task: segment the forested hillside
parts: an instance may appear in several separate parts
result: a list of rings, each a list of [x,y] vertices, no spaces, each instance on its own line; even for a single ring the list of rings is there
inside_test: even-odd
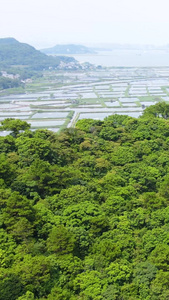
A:
[[[78,121],[76,128],[69,128],[58,134],[45,130],[38,130],[31,132],[27,123],[19,120],[6,120],[2,122],[4,130],[11,130],[11,134],[5,137],[0,137],[0,186],[0,300],[31,300],[35,299],[60,300],[160,300],[169,299],[169,115],[169,105],[162,102],[145,110],[143,116],[138,119],[126,116],[113,115],[102,121],[88,119]]]
[[[50,57],[43,53],[37,50],[33,47],[27,44],[18,42],[16,39],[12,38],[2,38],[4,39],[0,39],[0,68],[4,70],[11,68],[11,67],[16,68],[22,67],[36,71],[47,69],[50,67],[52,67],[56,68],[62,62],[68,63],[71,62],[75,62],[75,59],[71,57],[57,56],[59,57]]]

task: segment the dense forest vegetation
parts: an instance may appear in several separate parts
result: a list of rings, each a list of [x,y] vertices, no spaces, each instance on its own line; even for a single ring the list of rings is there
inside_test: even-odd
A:
[[[45,130],[30,131],[30,126],[25,121],[8,119],[2,121],[2,128],[11,131],[10,135],[0,138],[0,186],[0,300],[31,300],[35,299],[60,300],[160,300],[169,299],[169,105],[160,103],[145,109],[143,116],[137,119],[127,116],[113,115],[102,121],[88,119],[78,121],[76,128],[69,128],[58,134]]]
[[[23,82],[22,84],[21,81],[17,79],[6,78],[2,76],[1,75],[0,73],[0,89],[5,89],[17,87],[23,86]]]

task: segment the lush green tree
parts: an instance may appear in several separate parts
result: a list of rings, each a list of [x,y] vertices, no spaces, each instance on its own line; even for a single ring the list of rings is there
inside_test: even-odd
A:
[[[0,300],[5,300],[3,299],[10,300],[16,300],[24,291],[24,287],[19,276],[18,276],[9,270],[1,269],[0,270]]]
[[[52,156],[51,143],[47,140],[41,138],[33,137],[31,138],[25,137],[21,135],[21,136],[16,140],[17,152],[21,161],[21,165],[29,165],[34,161],[37,159],[43,159],[41,160],[52,162]]]
[[[144,110],[143,117],[151,116],[156,117],[161,117],[165,119],[168,119],[169,117],[169,105],[167,104],[163,101],[164,102],[159,102],[154,105],[153,105],[149,107],[148,107]]]
[[[74,246],[74,238],[73,234],[66,229],[63,225],[61,225],[59,226],[53,227],[49,235],[49,237],[47,241],[47,248],[49,252],[54,253],[57,255],[69,254],[69,253],[73,252]]]
[[[35,294],[35,295],[38,299],[40,296],[48,294],[52,286],[52,281],[50,277],[51,268],[52,268],[50,261],[50,259],[46,257],[41,255],[32,257],[30,254],[26,254],[28,255],[25,255],[23,260],[19,261],[16,261],[13,267],[15,276],[19,278],[21,283],[25,290],[27,290]]]
[[[104,298],[101,295],[101,293],[103,289],[105,284],[107,283],[103,281],[102,274],[96,271],[87,271],[89,272],[85,272],[78,275],[74,281],[74,287],[75,293],[79,294],[79,296],[83,298],[80,299],[83,299],[100,300]]]
[[[79,120],[76,125],[76,127],[83,131],[87,132],[92,133],[99,131],[101,129],[102,121],[95,120],[91,119],[81,119],[83,120]]]
[[[1,122],[2,126],[1,129],[4,130],[12,131],[12,134],[15,138],[19,133],[20,131],[24,131],[30,129],[30,124],[29,124],[25,121],[20,120],[18,119],[8,118],[6,119]]]
[[[13,168],[13,166],[7,158],[5,154],[3,153],[1,153],[0,156],[0,187],[2,184],[2,188],[3,186],[7,186],[8,187],[11,183],[15,177],[15,168]]]
[[[19,300],[34,300],[35,298],[34,299],[34,294],[32,292],[28,291],[27,291],[25,295],[21,296],[18,298],[16,299]]]
[[[25,197],[21,196],[18,192],[14,192],[10,194],[12,195],[6,195],[6,199],[2,198],[1,202],[0,202],[2,206],[1,213],[1,218],[2,226],[16,238],[16,240],[25,239],[33,234],[33,228],[32,224],[31,224],[34,219],[34,210],[31,205],[29,201]]]
[[[0,137],[0,153],[7,153],[12,152],[16,150],[15,143],[15,139],[10,135],[5,136],[7,137]]]

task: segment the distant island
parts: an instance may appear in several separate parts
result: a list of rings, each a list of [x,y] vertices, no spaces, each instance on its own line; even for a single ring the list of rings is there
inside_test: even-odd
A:
[[[82,45],[68,44],[66,45],[55,45],[54,47],[43,49],[40,51],[42,52],[49,55],[66,54],[96,54],[96,53],[93,49]]]

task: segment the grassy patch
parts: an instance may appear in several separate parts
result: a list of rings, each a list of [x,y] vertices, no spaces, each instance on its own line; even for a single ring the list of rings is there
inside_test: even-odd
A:
[[[12,94],[16,95],[14,94],[21,94],[25,93],[25,89],[21,87],[17,87],[19,88],[12,88],[4,90],[1,90],[0,92],[0,96],[7,96]]]
[[[169,92],[166,90],[169,89],[169,86],[163,86],[165,87],[161,87],[162,91],[168,96],[169,96]]]
[[[128,85],[125,92],[125,97],[130,97],[129,92],[129,91],[131,87],[131,85]]]
[[[142,106],[140,102],[141,101],[135,101],[136,105],[139,107],[141,107]]]
[[[100,98],[100,102],[102,106],[103,107],[107,107],[105,103],[103,98]]]
[[[150,96],[139,96],[138,99],[143,102],[146,101],[151,101],[149,102],[154,101],[158,101],[154,99],[158,97]]]

